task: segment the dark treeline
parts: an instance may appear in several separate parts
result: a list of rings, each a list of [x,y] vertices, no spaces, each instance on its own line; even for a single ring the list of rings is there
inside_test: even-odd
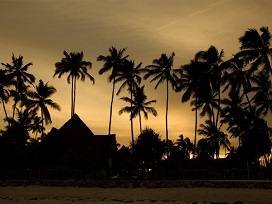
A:
[[[249,29],[239,38],[240,46],[240,51],[234,54],[231,59],[224,60],[224,51],[212,46],[196,53],[194,58],[178,68],[173,67],[175,53],[168,54],[162,54],[149,65],[142,67],[142,63],[137,64],[126,55],[126,48],[119,50],[114,47],[110,47],[108,55],[101,55],[97,57],[97,61],[101,61],[104,65],[98,70],[99,74],[109,73],[108,82],[112,83],[112,92],[109,113],[109,125],[108,134],[111,135],[112,112],[114,97],[124,90],[128,91],[127,97],[120,98],[128,105],[119,109],[119,114],[128,113],[131,126],[131,145],[120,149],[123,155],[143,165],[159,163],[166,158],[177,159],[185,158],[190,159],[192,154],[194,158],[204,154],[212,158],[219,158],[220,149],[238,157],[243,161],[252,164],[259,164],[259,159],[263,158],[268,168],[270,163],[271,143],[271,128],[267,122],[267,117],[271,117],[272,107],[272,96],[271,79],[272,73],[271,60],[272,48],[270,47],[271,35],[267,27],[262,27],[259,31],[255,29]],[[60,106],[49,98],[57,92],[54,87],[40,80],[35,85],[35,77],[27,71],[32,65],[32,63],[23,64],[23,56],[16,57],[13,53],[11,64],[3,62],[0,72],[0,100],[2,104],[5,124],[5,129],[1,131],[0,143],[1,163],[13,168],[24,167],[33,163],[35,156],[35,151],[47,136],[45,132],[45,125],[51,123],[50,109],[60,110]],[[169,89],[173,89],[176,93],[181,95],[181,102],[189,102],[195,114],[195,135],[193,141],[181,134],[176,142],[168,139],[168,119]],[[92,68],[92,63],[84,60],[83,52],[63,52],[64,56],[60,61],[55,63],[55,72],[53,76],[61,77],[67,74],[67,81],[71,86],[71,117],[75,114],[76,102],[76,83],[78,79],[84,81],[86,77],[95,84],[95,78],[87,72]],[[149,128],[142,129],[141,121],[143,117],[148,119],[148,113],[157,116],[157,112],[152,105],[157,101],[148,99],[142,84],[143,79],[154,83],[155,90],[160,85],[166,86],[165,121],[165,140],[161,139],[159,135]],[[138,116],[140,127],[140,134],[136,139],[134,136],[133,121]],[[238,138],[238,147],[231,146],[229,138]],[[207,118],[204,124],[198,124],[199,116]],[[6,105],[11,105],[12,115],[7,114]],[[222,129],[223,125],[228,132],[226,134]],[[30,155],[27,162],[23,158]],[[35,137],[29,137],[33,133]]]

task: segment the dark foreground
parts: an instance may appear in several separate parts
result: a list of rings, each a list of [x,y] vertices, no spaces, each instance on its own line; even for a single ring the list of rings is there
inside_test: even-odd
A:
[[[272,189],[248,188],[221,188],[199,187],[192,187],[188,188],[184,187],[174,187],[168,188],[164,187],[158,188],[151,188],[139,187],[135,188],[131,187],[119,188],[77,187],[54,187],[30,185],[32,186],[12,186],[0,187],[0,203],[3,204],[35,204],[66,204],[75,203],[79,204],[86,203],[108,204],[112,203],[116,204],[127,203],[137,203],[144,204],[148,203],[165,204],[175,203],[176,204],[241,204],[272,203]]]
[[[103,204],[110,203],[139,203],[144,204],[148,203],[165,204],[173,203],[178,204],[239,204],[272,203],[272,181],[240,181],[236,180],[222,181],[195,180],[191,181],[187,180],[163,181],[131,180],[52,180],[33,181],[27,180],[2,180],[0,183],[0,204],[14,204],[12,203],[27,204],[49,204],[90,203],[99,203]]]

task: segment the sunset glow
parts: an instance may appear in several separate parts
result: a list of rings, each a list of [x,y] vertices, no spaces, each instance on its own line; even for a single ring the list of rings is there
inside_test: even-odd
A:
[[[35,0],[16,1],[2,0],[0,4],[0,23],[1,27],[0,38],[0,63],[11,63],[12,52],[15,56],[24,55],[24,63],[32,62],[33,66],[29,67],[29,72],[36,76],[36,83],[40,79],[57,88],[57,93],[51,98],[61,106],[61,112],[51,110],[52,124],[46,127],[46,132],[50,131],[51,127],[60,128],[70,117],[70,94],[71,84],[67,84],[67,74],[61,78],[53,77],[56,62],[60,61],[63,56],[63,50],[70,51],[84,52],[84,60],[93,62],[90,73],[95,79],[94,85],[87,79],[83,82],[78,81],[76,97],[76,113],[95,134],[107,134],[112,84],[107,81],[108,73],[101,75],[97,74],[103,63],[96,60],[99,55],[108,55],[109,47],[113,46],[118,49],[127,48],[127,54],[131,60],[135,60],[135,64],[143,63],[142,68],[152,63],[153,59],[159,58],[162,53],[170,54],[175,51],[174,67],[178,68],[183,64],[189,63],[196,53],[201,50],[207,50],[212,44],[219,50],[224,49],[225,53],[224,60],[228,60],[232,55],[239,51],[239,39],[249,27],[258,29],[263,26],[268,26],[272,32],[271,17],[272,0],[197,0],[193,1],[185,0],[139,0],[135,1],[121,0],[86,1],[58,0],[53,1]],[[176,93],[171,90],[169,100],[169,139],[176,140],[180,134],[193,140],[194,134],[194,124],[195,118],[189,103],[181,103],[181,93]],[[157,103],[152,106],[159,112],[157,118],[150,114],[148,120],[142,120],[143,127],[147,126],[153,129],[165,139],[165,103],[166,93],[164,83],[154,91],[155,83],[149,83],[150,79],[143,81],[146,88],[145,92],[149,100],[156,99]],[[131,141],[129,114],[118,115],[118,111],[127,104],[118,98],[129,95],[125,89],[119,96],[115,96],[113,107],[112,130],[116,137],[118,143],[128,145]],[[139,128],[138,117],[134,121],[134,129],[135,135],[139,135]],[[2,108],[0,114],[0,130],[4,127]],[[9,116],[11,113],[11,105],[7,105]],[[199,123],[203,122],[206,118],[200,118]],[[271,117],[269,121],[271,125]]]

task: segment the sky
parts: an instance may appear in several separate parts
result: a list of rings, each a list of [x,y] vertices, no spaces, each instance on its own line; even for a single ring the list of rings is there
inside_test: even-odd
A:
[[[76,113],[95,134],[107,134],[108,130],[109,114],[112,86],[107,80],[109,73],[100,76],[98,72],[104,64],[96,60],[99,55],[109,55],[108,49],[113,46],[118,49],[127,48],[126,54],[137,64],[142,62],[144,67],[152,63],[153,59],[159,58],[162,53],[169,55],[175,51],[174,68],[178,68],[183,64],[189,63],[196,53],[201,50],[206,50],[213,44],[218,50],[225,49],[225,61],[239,51],[239,39],[249,27],[258,29],[263,26],[271,27],[271,20],[272,0],[266,0],[0,0],[0,62],[11,63],[12,52],[16,56],[23,55],[25,64],[32,61],[33,65],[27,70],[36,77],[36,82],[40,79],[57,88],[57,93],[51,98],[61,106],[61,112],[51,110],[52,124],[46,128],[47,132],[53,127],[60,128],[70,117],[70,93],[71,85],[67,83],[67,74],[60,79],[53,76],[55,69],[55,63],[62,59],[64,49],[68,52],[84,52],[84,60],[92,62],[92,68],[89,73],[96,79],[94,85],[89,81],[77,82]],[[182,94],[171,91],[170,94],[168,124],[169,122],[169,139],[176,140],[181,133],[193,141],[194,133],[194,124],[195,118],[189,103],[181,103]],[[156,118],[150,114],[148,120],[143,119],[142,126],[152,128],[165,140],[165,112],[166,84],[160,85],[158,89],[154,91],[155,83],[151,83],[147,80],[143,82],[148,100],[158,100],[153,106],[159,114]],[[112,128],[111,132],[115,134],[118,143],[128,145],[131,140],[129,114],[118,115],[118,111],[128,104],[118,99],[123,96],[129,96],[125,89],[119,96],[115,96],[113,108]],[[136,137],[139,133],[139,124],[137,118],[134,123],[134,130]],[[0,128],[4,126],[3,118],[4,114],[1,108],[0,113]],[[206,120],[202,118],[200,122]]]

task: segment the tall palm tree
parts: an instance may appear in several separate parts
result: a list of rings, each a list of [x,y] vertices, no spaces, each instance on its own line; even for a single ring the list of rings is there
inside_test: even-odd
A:
[[[117,94],[118,96],[121,91],[121,90],[128,86],[128,90],[130,93],[130,98],[132,102],[133,99],[133,93],[135,89],[135,87],[139,85],[140,84],[142,79],[140,75],[140,74],[143,70],[141,68],[142,63],[139,63],[135,68],[135,64],[134,61],[129,60],[125,59],[124,62],[124,63],[117,75],[115,81],[115,83],[119,82],[123,82],[120,87],[118,91],[117,90]],[[131,129],[132,145],[134,145],[134,141],[133,124],[133,120],[132,118],[130,119],[131,125]],[[131,107],[132,107],[132,103],[131,102]]]
[[[148,113],[152,113],[155,116],[157,116],[157,112],[154,107],[149,107],[150,104],[155,103],[156,103],[156,100],[153,100],[147,101],[147,97],[144,92],[144,86],[140,87],[136,87],[135,91],[133,94],[133,99],[132,101],[129,97],[125,97],[119,98],[122,100],[131,104],[133,105],[131,106],[126,106],[122,108],[119,112],[120,115],[125,112],[130,113],[130,119],[134,118],[139,115],[140,133],[142,132],[141,113],[142,111],[146,120],[147,118],[148,120]]]
[[[269,58],[271,57],[272,52],[272,48],[270,47],[271,43],[271,35],[269,31],[268,27],[261,27],[260,29],[261,33],[260,35],[256,29],[249,29],[245,31],[244,35],[239,38],[240,44],[241,42],[241,48],[240,46],[241,51],[236,54],[236,56],[245,60],[247,64],[251,63],[250,73],[251,72],[253,72],[259,68],[264,71],[268,73],[272,74],[272,70]]]
[[[205,104],[211,106],[212,116],[213,121],[217,127],[219,119],[220,106],[221,96],[221,80],[224,66],[220,66],[223,64],[224,51],[222,49],[220,52],[213,46],[212,46],[206,51],[201,51],[196,54],[196,57],[198,61],[202,61],[205,63],[207,63],[210,68],[207,74],[208,74],[209,79],[212,93],[208,95],[212,96],[210,101],[206,100]],[[217,104],[213,104],[215,97],[217,97]],[[217,109],[217,113],[215,115],[215,108]]]
[[[122,67],[124,60],[129,56],[124,56],[124,54],[126,50],[126,48],[124,48],[118,51],[117,50],[116,48],[112,46],[109,50],[110,55],[105,56],[101,55],[97,57],[97,61],[101,61],[105,63],[104,64],[103,66],[99,71],[99,73],[100,75],[105,73],[106,72],[111,70],[111,73],[108,78],[108,81],[113,83],[112,89],[112,93],[110,107],[110,113],[109,126],[108,133],[110,136],[111,130],[112,110],[114,97],[115,91],[115,79],[117,74],[121,68],[121,65]]]
[[[194,152],[195,154],[196,146],[197,131],[198,117],[199,101],[200,99],[211,98],[210,82],[207,74],[209,70],[209,65],[200,61],[198,61],[196,57],[188,64],[182,65],[180,69],[180,77],[178,91],[184,90],[181,101],[185,102],[189,101],[192,97],[193,98],[195,99],[190,103],[196,107],[193,109],[195,112],[195,126],[194,147]]]
[[[120,67],[120,69],[117,73],[115,77],[115,83],[119,82],[123,82],[117,92],[117,95],[119,95],[122,90],[126,87],[128,88],[129,92],[133,92],[133,88],[141,83],[142,79],[140,75],[144,70],[142,69],[141,68],[142,63],[139,63],[135,68],[135,62],[131,60],[124,59],[123,63]]]
[[[52,86],[48,85],[48,82],[44,84],[45,83],[41,80],[39,80],[39,84],[35,87],[35,91],[30,91],[29,90],[28,95],[30,98],[27,105],[27,109],[36,112],[41,111],[42,130],[43,131],[44,127],[44,120],[46,125],[47,124],[52,123],[51,116],[48,109],[48,106],[52,108],[60,111],[61,109],[59,105],[51,100],[50,98],[55,92],[56,94],[56,89]],[[42,131],[42,133],[43,136],[43,132]]]
[[[30,63],[28,63],[24,65],[23,60],[23,56],[19,55],[19,56],[17,59],[12,53],[12,62],[11,64],[7,63],[2,63],[2,65],[4,65],[6,72],[6,77],[10,80],[14,82],[15,89],[15,93],[20,93],[24,90],[26,90],[27,84],[29,84],[33,85],[35,81],[35,77],[31,74],[27,72],[29,67],[34,64]],[[14,119],[15,114],[16,106],[19,100],[16,96],[14,99],[13,112],[12,118]]]
[[[68,73],[67,82],[72,85],[71,92],[71,117],[75,114],[76,96],[76,83],[77,79],[81,79],[81,81],[85,81],[86,75],[93,83],[94,84],[95,83],[95,79],[88,73],[88,69],[91,69],[92,65],[92,63],[88,61],[83,60],[84,56],[83,51],[81,52],[72,52],[68,53],[64,50],[63,52],[64,56],[61,60],[60,62],[55,63],[55,68],[56,66],[55,72],[53,76],[54,78],[57,74],[59,79],[64,74]]]
[[[174,72],[173,68],[172,70],[174,59],[175,53],[173,52],[169,57],[165,54],[164,53],[159,57],[161,58],[155,59],[153,60],[153,64],[151,65],[146,66],[146,72],[147,72],[144,77],[144,79],[148,79],[149,77],[153,77],[150,82],[157,81],[157,83],[155,87],[156,90],[158,86],[165,81],[166,81],[166,112],[165,116],[166,126],[166,144],[168,144],[168,113],[169,93],[169,82],[174,90],[177,86],[176,79],[178,78]]]

